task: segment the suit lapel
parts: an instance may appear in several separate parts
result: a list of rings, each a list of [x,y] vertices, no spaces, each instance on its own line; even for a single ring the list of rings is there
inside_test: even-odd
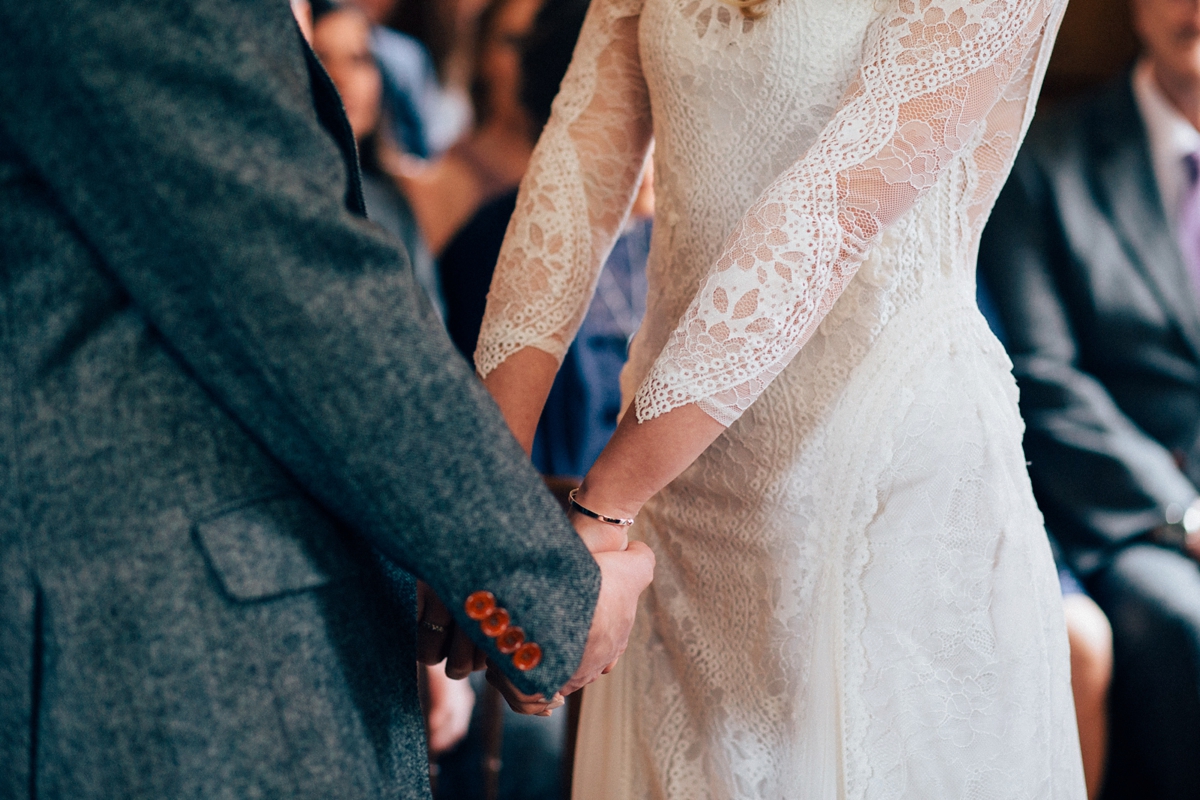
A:
[[[336,143],[341,153],[347,169],[348,181],[345,197],[345,204],[349,210],[361,216],[367,216],[356,142],[336,87],[298,28],[296,32],[305,56],[314,102],[314,106],[319,122]]]
[[[1164,211],[1154,176],[1147,135],[1134,99],[1130,82],[1126,79],[1113,97],[1114,107],[1110,120],[1123,122],[1105,126],[1102,135],[1109,139],[1099,160],[1097,185],[1112,215],[1115,228],[1129,248],[1132,261],[1148,280],[1164,306],[1176,321],[1194,354],[1200,359],[1200,305]]]

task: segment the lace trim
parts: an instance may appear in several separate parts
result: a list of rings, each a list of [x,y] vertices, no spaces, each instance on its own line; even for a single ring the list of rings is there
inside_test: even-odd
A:
[[[496,268],[475,356],[477,371],[483,377],[519,349],[534,346],[562,360],[583,319],[601,269],[627,217],[641,176],[651,133],[649,101],[637,46],[637,26],[642,0],[596,0],[589,9],[577,49],[523,182]]]
[[[910,209],[964,151],[1011,150],[1024,125],[1024,114],[1013,114],[1008,103],[1028,98],[1032,59],[1058,3],[1047,0],[967,0],[963,2],[900,0],[872,26],[864,65],[838,113],[803,159],[768,188],[728,239],[722,255],[636,395],[637,419],[644,421],[683,405],[704,400],[704,409],[724,424],[739,417],[805,344],[844,289],[881,231]],[[1014,79],[1025,79],[1017,98],[1008,94]],[[997,159],[990,171],[1006,173],[1008,159]],[[997,180],[982,180],[977,185],[989,191]],[[967,197],[967,206],[983,207],[976,197]]]

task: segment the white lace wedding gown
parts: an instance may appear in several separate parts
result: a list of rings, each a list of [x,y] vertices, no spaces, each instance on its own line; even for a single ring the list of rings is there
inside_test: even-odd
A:
[[[616,671],[586,690],[575,774],[575,798],[919,798],[1084,798],[1060,594],[1021,451],[1022,428],[1008,360],[974,305],[974,266],[978,237],[1029,120],[1066,0],[770,0],[756,21],[717,0],[594,0],[576,55],[526,179],[498,267],[476,357],[482,375],[524,346],[562,356],[584,313],[600,267],[628,209],[652,133],[655,144],[657,211],[649,267],[648,311],[622,381],[642,420],[691,402],[730,427],[698,461],[646,506],[632,532],[653,546],[659,564],[627,654]]]

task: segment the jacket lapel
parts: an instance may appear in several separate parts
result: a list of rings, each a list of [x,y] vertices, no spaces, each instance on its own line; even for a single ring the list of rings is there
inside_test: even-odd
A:
[[[1100,135],[1108,140],[1099,160],[1097,186],[1111,212],[1117,232],[1126,242],[1132,261],[1148,280],[1165,308],[1176,321],[1194,354],[1200,359],[1200,304],[1165,214],[1154,176],[1147,134],[1135,101],[1128,75],[1112,96],[1113,112],[1105,121],[1115,124],[1100,126]]]
[[[309,75],[315,109],[319,122],[336,143],[341,153],[347,169],[348,181],[345,197],[345,204],[350,211],[365,217],[366,211],[356,142],[339,95],[335,86],[313,51],[297,27],[296,33],[304,54]]]

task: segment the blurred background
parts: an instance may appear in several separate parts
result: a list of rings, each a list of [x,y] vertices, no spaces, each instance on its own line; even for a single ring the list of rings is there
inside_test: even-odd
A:
[[[1128,0],[1070,0],[1049,68],[1042,95],[1042,104],[1052,104],[1098,86],[1129,67],[1137,55],[1138,45],[1134,34]]]

